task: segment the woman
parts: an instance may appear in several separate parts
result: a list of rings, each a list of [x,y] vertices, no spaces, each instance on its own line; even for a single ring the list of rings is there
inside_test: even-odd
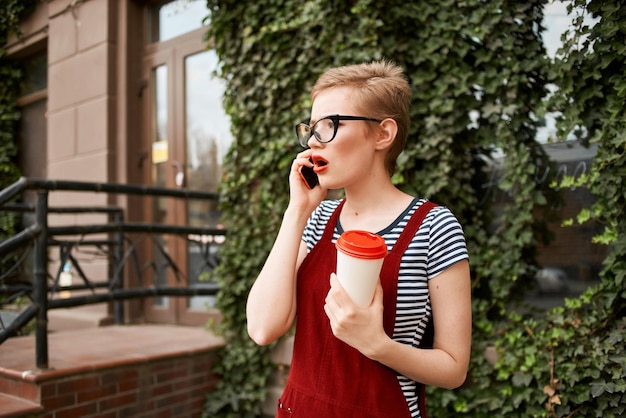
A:
[[[462,229],[454,215],[446,208],[409,195],[396,188],[391,181],[396,159],[404,147],[409,131],[410,88],[400,68],[388,61],[333,68],[320,77],[311,91],[313,102],[310,123],[297,126],[299,141],[307,148],[294,159],[289,176],[290,198],[277,238],[264,266],[250,292],[247,304],[248,333],[255,342],[262,345],[270,344],[288,331],[296,320],[294,351],[288,382],[277,409],[277,416],[314,417],[425,417],[423,384],[455,389],[465,381],[469,361],[471,338],[471,304],[469,262]],[[336,252],[334,243],[342,232],[349,230],[364,230],[377,233],[384,238],[389,250],[372,303],[366,309],[355,305],[339,283],[335,274]],[[309,188],[300,173],[309,167],[317,174],[319,185]],[[324,200],[329,189],[344,189],[345,200]]]

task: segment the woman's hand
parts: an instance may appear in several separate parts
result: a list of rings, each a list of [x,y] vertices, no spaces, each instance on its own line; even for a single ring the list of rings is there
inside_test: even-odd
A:
[[[379,280],[372,302],[368,308],[362,308],[353,303],[351,299],[339,282],[336,274],[332,273],[330,277],[331,287],[325,300],[324,309],[329,320],[333,334],[339,339],[356,349],[367,357],[373,356],[382,341],[389,339],[383,328],[383,290]]]
[[[308,149],[298,154],[292,163],[289,176],[290,190],[290,206],[296,207],[310,213],[314,210],[325,197],[327,193],[327,189],[318,184],[315,188],[309,189],[301,176],[300,171],[303,166],[313,167],[310,158],[312,151]]]

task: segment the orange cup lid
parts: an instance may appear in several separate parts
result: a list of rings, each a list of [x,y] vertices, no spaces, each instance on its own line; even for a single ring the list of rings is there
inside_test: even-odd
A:
[[[383,238],[377,234],[366,231],[356,230],[352,230],[343,232],[336,242],[336,248],[340,251],[346,254],[357,258],[366,259],[377,259],[385,257],[387,253],[387,247]]]

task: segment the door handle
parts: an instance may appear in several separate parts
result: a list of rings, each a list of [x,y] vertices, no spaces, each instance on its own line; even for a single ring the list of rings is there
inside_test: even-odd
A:
[[[176,171],[174,180],[176,187],[180,189],[184,187],[185,179],[185,172],[183,164],[178,161],[174,160],[171,164],[175,167]]]

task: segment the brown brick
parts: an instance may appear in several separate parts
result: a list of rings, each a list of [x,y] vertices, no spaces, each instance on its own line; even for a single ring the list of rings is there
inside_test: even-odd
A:
[[[57,418],[79,418],[94,417],[99,416],[96,404],[83,404],[59,410],[55,412],[54,417]]]
[[[59,394],[70,392],[76,392],[85,388],[96,387],[100,386],[100,380],[99,376],[95,375],[90,375],[86,376],[82,375],[84,376],[80,376],[61,381],[57,385],[57,390]]]
[[[99,410],[102,411],[106,411],[116,409],[130,405],[136,402],[137,398],[136,394],[132,393],[125,394],[119,395],[109,398],[103,399],[98,402]]]
[[[77,403],[82,403],[92,401],[97,401],[97,400],[111,395],[115,395],[118,391],[116,390],[116,386],[110,385],[105,387],[103,386],[90,387],[80,391],[76,393]]]
[[[76,405],[76,397],[75,393],[71,392],[69,393],[60,393],[54,397],[48,398],[42,401],[42,405],[46,411],[50,411],[60,409],[72,405]]]

